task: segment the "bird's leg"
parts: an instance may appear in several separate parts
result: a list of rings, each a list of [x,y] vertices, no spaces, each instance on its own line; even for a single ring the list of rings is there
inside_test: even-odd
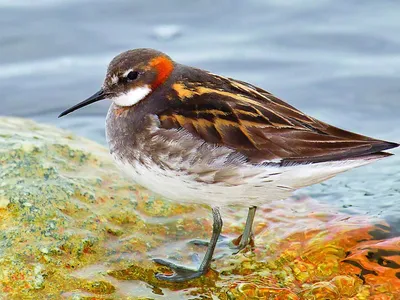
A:
[[[247,245],[252,243],[253,237],[252,226],[253,228],[253,223],[257,207],[252,205],[249,209],[246,222],[244,231],[239,237],[232,240],[228,240],[226,236],[220,235],[218,243],[221,247],[229,246],[230,250],[233,250],[233,254],[236,254],[247,246]],[[193,240],[188,243],[198,246],[209,246],[209,242],[201,240]],[[232,254],[232,252],[229,253]]]
[[[212,236],[208,245],[206,253],[202,262],[197,270],[195,270],[174,264],[174,263],[161,259],[153,259],[157,263],[166,266],[170,268],[175,272],[171,275],[160,274],[156,274],[156,278],[160,280],[164,280],[172,282],[182,282],[193,279],[197,278],[205,274],[208,270],[210,266],[215,248],[222,229],[223,224],[218,208],[212,208],[213,218],[213,227]]]
[[[249,209],[245,226],[244,230],[242,235],[232,242],[233,246],[230,247],[235,250],[234,254],[238,253],[240,251],[246,247],[252,241],[253,235],[252,226],[253,228],[253,223],[257,207],[253,206],[249,208]],[[239,241],[238,245],[235,244],[236,241]]]

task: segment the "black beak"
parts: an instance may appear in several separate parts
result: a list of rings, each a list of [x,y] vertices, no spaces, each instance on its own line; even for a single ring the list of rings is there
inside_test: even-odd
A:
[[[104,99],[106,98],[106,96],[105,92],[101,89],[101,90],[97,92],[93,95],[87,99],[68,109],[61,113],[58,117],[59,118],[64,116],[76,110],[93,103]]]

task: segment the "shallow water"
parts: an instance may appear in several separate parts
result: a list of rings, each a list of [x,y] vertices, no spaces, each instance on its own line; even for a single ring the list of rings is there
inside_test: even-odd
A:
[[[23,0],[13,1],[0,0],[0,77],[1,115],[22,116],[66,128],[104,144],[104,121],[108,102],[98,103],[63,119],[56,119],[60,112],[95,92],[101,84],[109,60],[116,54],[129,48],[150,47],[165,51],[177,61],[250,82],[270,91],[313,116],[341,127],[387,140],[400,141],[400,35],[399,1],[363,1],[362,5],[352,2],[296,0],[282,2],[277,0],[225,1],[133,1],[77,0],[59,1],[40,0],[34,1]],[[346,213],[365,214],[384,217],[400,232],[400,154],[366,167],[343,174],[325,183],[300,191],[322,202],[329,202]]]

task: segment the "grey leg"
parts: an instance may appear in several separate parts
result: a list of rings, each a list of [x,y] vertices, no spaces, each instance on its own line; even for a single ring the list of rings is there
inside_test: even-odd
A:
[[[252,228],[257,207],[252,205],[249,209],[245,226],[243,233],[239,237],[229,241],[227,238],[220,234],[220,240],[218,244],[221,246],[225,246],[229,245],[231,252],[233,249],[233,254],[236,254],[246,247],[252,240],[253,236]],[[200,246],[209,246],[209,242],[201,240],[193,240],[188,243]]]
[[[242,235],[241,236],[240,240],[239,245],[231,247],[237,252],[233,252],[236,254],[243,249],[250,243],[253,233],[252,229],[253,227],[253,223],[257,207],[253,206],[249,208],[249,210],[245,226],[245,228]]]
[[[193,279],[197,278],[205,274],[208,270],[210,266],[215,248],[222,229],[223,223],[219,211],[217,207],[212,208],[213,218],[213,227],[212,236],[208,245],[206,253],[202,262],[197,270],[195,270],[174,264],[174,263],[161,259],[153,259],[157,263],[166,266],[170,268],[175,272],[171,275],[160,274],[156,274],[156,278],[160,280],[164,280],[172,282],[182,282]]]

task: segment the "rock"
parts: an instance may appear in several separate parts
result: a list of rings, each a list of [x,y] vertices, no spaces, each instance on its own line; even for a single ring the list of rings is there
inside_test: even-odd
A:
[[[158,281],[153,274],[168,270],[153,263],[151,259],[157,257],[174,259],[181,264],[196,264],[196,252],[202,258],[205,250],[198,246],[187,245],[186,241],[195,238],[209,239],[212,223],[210,209],[203,206],[177,204],[165,200],[123,178],[110,159],[107,149],[95,143],[62,130],[23,119],[0,118],[0,299],[155,299],[163,295],[172,299],[309,299],[359,299],[400,296],[399,272],[400,264],[399,238],[394,237],[390,227],[382,221],[328,212],[333,210],[312,199],[290,199],[262,207],[257,211],[255,248],[235,255],[217,258],[225,253],[222,244],[217,250],[212,269],[206,276],[186,283],[174,284]],[[243,228],[247,210],[234,207],[223,209],[224,235],[235,238]]]

